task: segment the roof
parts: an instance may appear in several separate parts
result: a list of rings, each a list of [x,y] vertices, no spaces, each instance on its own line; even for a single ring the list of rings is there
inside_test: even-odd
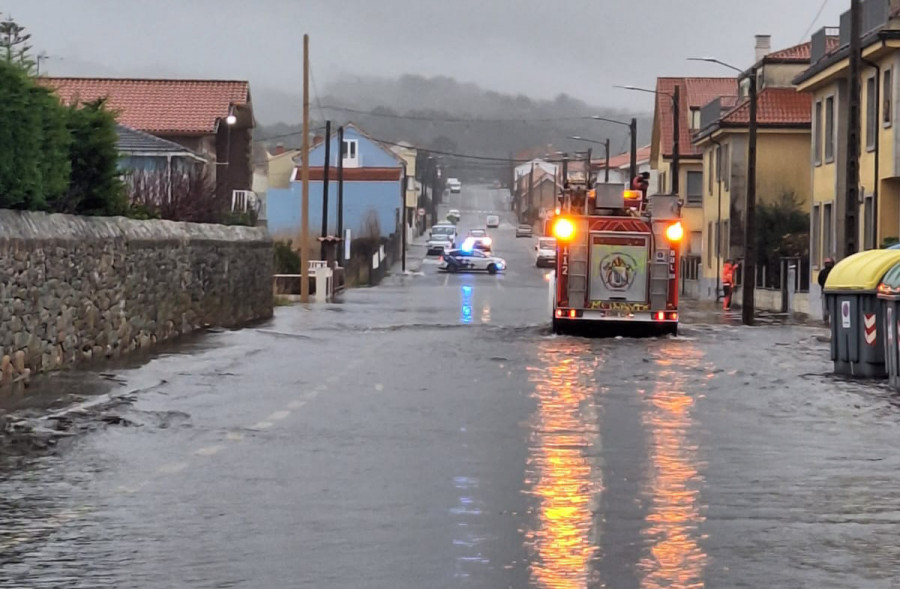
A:
[[[626,152],[610,157],[610,169],[624,168],[630,166],[631,159],[630,152]],[[641,147],[637,151],[637,163],[649,161],[651,152],[651,145]],[[598,167],[605,170],[606,164],[605,159],[601,159],[592,161],[592,167]]]
[[[812,43],[810,41],[767,54],[761,61],[763,63],[808,63],[811,58]],[[826,51],[830,52],[837,49],[840,45],[840,40],[838,36],[828,36],[826,39]]]
[[[127,154],[132,153],[168,155],[179,155],[197,158],[206,161],[201,155],[181,145],[117,123],[116,130],[118,137],[117,145],[119,152]]]
[[[825,55],[803,72],[793,79],[792,83],[798,86],[812,79],[818,74],[847,58],[849,54],[849,45],[845,44],[841,46],[833,48],[829,45],[829,50]],[[880,29],[864,35],[861,41],[861,47],[864,49],[877,42],[887,40],[895,39],[900,39],[900,31],[892,29]]]
[[[118,112],[118,121],[130,127],[155,134],[178,135],[198,135],[211,134],[217,131],[219,121],[227,117],[232,106],[242,107],[250,104],[249,82],[243,81],[141,79],[96,78],[40,78],[40,82],[54,89],[64,103],[85,102],[105,98],[110,109]]]
[[[343,180],[346,182],[391,182],[400,180],[402,173],[402,169],[398,167],[377,168],[373,167],[363,168],[349,168],[345,167],[343,170]],[[324,167],[311,167],[309,170],[309,177],[311,181],[323,181],[324,177]],[[291,181],[300,182],[302,167],[296,166]],[[338,178],[336,168],[331,167],[329,173],[329,181],[336,182]]]
[[[793,88],[780,88],[772,87],[763,89],[759,94],[757,104],[757,122],[761,125],[811,125],[811,95],[799,93]],[[749,100],[745,100],[732,109],[721,117],[720,123],[738,125],[749,125]]]
[[[672,101],[671,97],[677,85],[680,93],[679,124],[680,122],[679,155],[700,155],[701,151],[692,144],[689,114],[692,108],[701,108],[719,96],[737,94],[737,78],[658,78],[656,87],[657,95],[655,116],[654,143],[659,136],[659,143],[653,146],[652,153],[659,153],[660,148],[664,157],[672,157],[674,143]]]

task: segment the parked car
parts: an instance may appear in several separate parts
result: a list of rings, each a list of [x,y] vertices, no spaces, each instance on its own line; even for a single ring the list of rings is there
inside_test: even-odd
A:
[[[500,221],[499,216],[495,215],[488,215],[486,219],[486,224],[488,228],[494,228],[499,227]]]
[[[426,244],[427,248],[426,255],[430,256],[443,254],[453,249],[454,245],[452,238],[450,235],[438,233],[431,236]]]
[[[526,224],[519,224],[516,229],[516,238],[523,237],[533,237],[533,226]]]
[[[461,183],[458,179],[454,178],[450,178],[447,182],[447,186],[450,190],[451,193],[461,193]]]
[[[541,237],[535,246],[536,256],[536,267],[551,266],[555,266],[557,257],[557,243],[555,238],[549,237]]]
[[[429,236],[430,238],[436,235],[449,235],[454,245],[455,246],[458,235],[457,227],[453,224],[448,222],[443,222],[432,226]]]
[[[485,271],[491,274],[502,272],[506,269],[506,262],[501,258],[489,255],[476,249],[470,251],[466,251],[462,249],[457,249],[449,252],[443,255],[438,267],[440,271],[453,272]]]

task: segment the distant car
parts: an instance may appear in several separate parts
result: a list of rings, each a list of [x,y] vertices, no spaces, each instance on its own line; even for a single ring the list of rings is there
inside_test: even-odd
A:
[[[487,236],[487,231],[484,229],[470,229],[468,233],[469,236],[474,237],[482,237]]]
[[[454,243],[452,237],[446,234],[434,234],[427,242],[427,248],[426,255],[430,256],[443,254],[453,249],[454,247]]]
[[[490,274],[494,274],[505,271],[506,267],[506,262],[502,259],[485,253],[476,249],[469,251],[461,249],[455,249],[443,255],[438,267],[440,271],[453,272],[486,271]]]
[[[455,178],[451,178],[447,180],[447,185],[451,193],[461,193],[461,182]]]
[[[442,222],[432,226],[429,236],[430,237],[437,235],[450,235],[455,244],[458,234],[457,227],[453,223],[447,222]]]
[[[460,249],[467,250],[475,249],[487,253],[492,253],[492,238],[486,235],[474,236],[470,234],[463,242]]]
[[[555,238],[547,237],[541,237],[535,246],[536,256],[536,267],[553,266],[556,264],[557,254],[557,244]]]
[[[488,228],[494,228],[499,227],[500,221],[499,216],[495,215],[489,215],[486,219],[486,224]]]
[[[451,209],[447,215],[447,220],[454,224],[458,223],[461,217],[460,211],[456,209]]]
[[[523,237],[533,237],[533,229],[531,225],[525,224],[519,224],[516,229],[516,238]]]

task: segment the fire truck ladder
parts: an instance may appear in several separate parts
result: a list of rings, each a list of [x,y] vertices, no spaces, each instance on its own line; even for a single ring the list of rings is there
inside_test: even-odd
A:
[[[667,257],[665,261],[655,261],[651,263],[650,286],[650,301],[651,309],[658,310],[666,309],[668,300],[669,276],[669,265]],[[665,255],[668,256],[668,251],[665,249]]]
[[[588,261],[588,253],[589,249],[587,240],[579,240],[570,244],[569,257],[569,268],[568,291],[569,302],[570,306],[575,307],[582,308],[587,300],[588,288],[589,288],[588,279],[589,270]],[[578,230],[587,232],[587,223],[582,223]]]

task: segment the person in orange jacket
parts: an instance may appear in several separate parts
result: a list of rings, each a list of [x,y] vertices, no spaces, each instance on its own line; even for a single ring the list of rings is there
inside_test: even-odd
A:
[[[723,294],[723,311],[730,311],[733,291],[735,282],[735,274],[739,265],[728,258],[723,266],[722,274]]]

